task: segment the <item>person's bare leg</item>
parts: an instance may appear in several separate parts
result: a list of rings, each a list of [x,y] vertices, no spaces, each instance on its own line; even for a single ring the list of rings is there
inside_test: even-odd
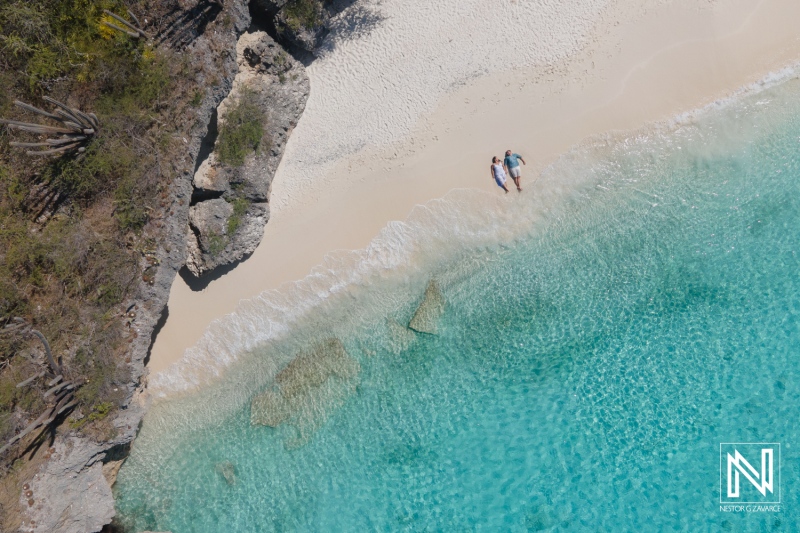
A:
[[[507,188],[505,184],[503,184],[500,186],[504,189],[505,193],[509,193],[509,189]]]
[[[520,177],[514,177],[513,180],[517,188],[518,192],[521,192],[522,190],[520,184]]]

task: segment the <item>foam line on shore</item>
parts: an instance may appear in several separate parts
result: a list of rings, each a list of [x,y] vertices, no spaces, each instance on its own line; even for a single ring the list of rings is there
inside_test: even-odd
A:
[[[604,167],[624,150],[633,152],[652,149],[652,142],[676,142],[672,134],[691,127],[697,120],[798,77],[798,67],[787,67],[737,91],[735,97],[726,98],[698,109],[626,134],[596,136],[576,147],[541,173],[539,194],[499,196],[471,189],[454,190],[442,198],[417,207],[406,220],[389,223],[365,249],[353,251],[343,250],[332,252],[304,279],[265,292],[240,304],[235,312],[215,320],[197,344],[188,350],[176,364],[150,378],[149,391],[152,396],[161,398],[194,390],[217,379],[241,357],[258,349],[263,353],[265,344],[283,340],[301,322],[313,314],[330,312],[342,298],[358,298],[353,291],[381,284],[396,285],[411,277],[419,277],[422,284],[440,264],[446,264],[460,255],[501,247],[537,231],[539,221],[560,216],[561,209],[568,208],[571,198],[582,195],[595,186],[605,190],[614,185],[599,181],[607,178]],[[374,319],[374,306],[367,306],[366,313]]]
[[[320,166],[306,165],[303,175],[290,172],[292,164],[305,165],[310,154],[290,151],[320,138],[323,145],[329,127],[338,132],[336,124],[304,127],[316,122],[314,109],[307,110],[290,139],[286,155],[273,183],[272,214],[261,245],[250,259],[197,294],[177,278],[170,297],[170,316],[154,345],[150,365],[153,379],[200,339],[208,323],[235,310],[239,302],[305,277],[332,249],[363,250],[391,220],[404,220],[412,209],[457,188],[479,189],[489,196],[501,194],[488,177],[488,158],[509,147],[524,154],[529,163],[522,174],[527,195],[546,196],[543,181],[535,182],[536,175],[581,140],[610,131],[631,131],[653,121],[692,122],[692,114],[683,111],[722,104],[736,90],[800,58],[800,44],[793,21],[800,17],[800,4],[790,0],[720,0],[712,2],[647,0],[643,2],[615,1],[599,15],[577,54],[551,64],[503,70],[507,63],[491,63],[492,73],[449,87],[432,113],[424,111],[412,130],[385,145],[368,143],[351,155],[337,154],[334,160],[319,159]],[[375,77],[381,77],[382,59],[357,56],[347,52],[379,44],[367,42],[378,37],[391,38],[399,16],[379,21],[375,27],[351,41],[335,43],[324,60],[340,62],[340,75],[370,64]],[[327,73],[311,69],[312,93],[323,99]],[[413,54],[413,40],[405,50],[397,41],[397,53]],[[370,96],[352,93],[345,97],[355,102]],[[439,22],[454,25],[458,18],[450,17]],[[442,50],[439,62],[453,61]],[[396,3],[387,0],[380,9]],[[551,186],[569,187],[567,182]]]

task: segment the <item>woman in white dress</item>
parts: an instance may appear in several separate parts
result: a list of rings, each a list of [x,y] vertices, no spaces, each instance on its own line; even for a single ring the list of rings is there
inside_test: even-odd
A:
[[[499,187],[501,187],[507,194],[509,191],[505,184],[507,179],[505,169],[504,171],[503,165],[498,157],[494,156],[492,160],[492,164],[490,168],[490,172],[492,177]]]

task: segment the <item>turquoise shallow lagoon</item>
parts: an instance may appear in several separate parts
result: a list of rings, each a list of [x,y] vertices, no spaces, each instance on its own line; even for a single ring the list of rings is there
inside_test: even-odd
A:
[[[502,232],[494,246],[466,247],[389,280],[354,287],[341,301],[296,324],[290,335],[243,355],[216,383],[197,392],[156,403],[115,486],[120,524],[134,532],[411,531],[796,531],[800,525],[800,93],[800,82],[794,79],[668,127],[592,144],[554,165],[539,184],[541,188],[563,176],[585,175],[582,185],[513,238]],[[250,399],[270,386],[276,370],[297,351],[335,334],[362,368],[354,393],[312,397],[305,415],[276,429],[250,424]],[[720,511],[720,446],[722,442],[780,442],[780,513],[729,513]],[[447,303],[437,336],[399,331],[387,319],[407,324],[431,275],[438,279]]]

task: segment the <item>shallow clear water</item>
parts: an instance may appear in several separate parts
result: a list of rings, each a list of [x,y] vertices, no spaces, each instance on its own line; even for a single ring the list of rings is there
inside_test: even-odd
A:
[[[339,314],[329,309],[289,338],[242,357],[217,384],[192,395],[160,403],[151,412],[116,485],[120,522],[134,531],[211,532],[340,531],[796,531],[800,519],[800,258],[800,82],[790,81],[666,131],[643,133],[606,145],[602,142],[550,170],[550,174],[586,172],[588,185],[518,239],[444,258],[427,272],[405,275],[369,320],[347,321],[377,287],[355,288]],[[274,363],[335,330],[362,369],[356,393],[337,403],[316,398],[309,419],[275,429],[250,425],[250,398],[271,385]],[[781,511],[777,513],[726,513],[719,511],[720,442],[781,442]],[[397,336],[385,319],[409,320],[431,272],[440,280],[447,304],[438,335]],[[234,475],[227,482],[219,465],[231,464]]]

